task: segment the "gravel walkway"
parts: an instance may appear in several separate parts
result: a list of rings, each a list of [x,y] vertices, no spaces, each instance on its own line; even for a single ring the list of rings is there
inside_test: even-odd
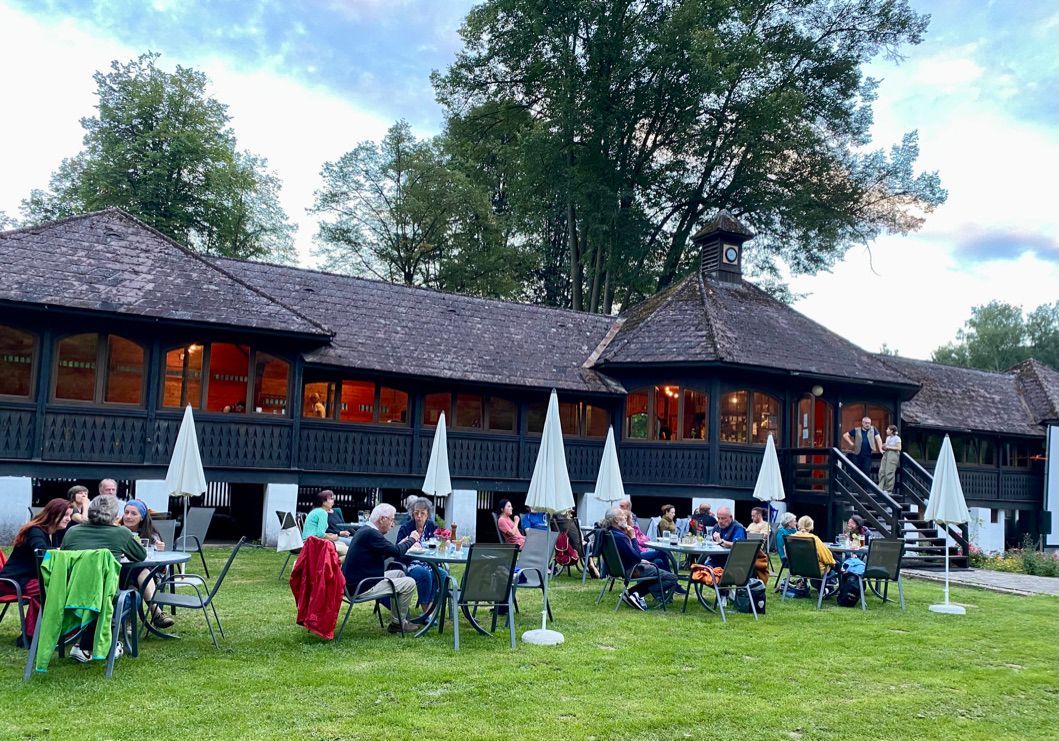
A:
[[[994,591],[1028,595],[1044,595],[1059,596],[1059,578],[1037,576],[973,568],[950,571],[950,583],[954,585],[977,587]],[[903,569],[901,573],[906,576],[940,582],[944,582],[944,570]]]

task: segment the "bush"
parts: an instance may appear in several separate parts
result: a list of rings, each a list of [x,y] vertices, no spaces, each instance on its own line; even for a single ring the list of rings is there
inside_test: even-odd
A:
[[[1022,573],[1026,574],[1053,577],[1059,577],[1059,554],[1051,555],[1037,551],[1034,542],[1030,537],[1026,535],[1021,548],[1008,550],[1003,554],[985,554],[975,546],[971,545],[969,557],[969,564],[974,567],[994,570],[1011,573]]]

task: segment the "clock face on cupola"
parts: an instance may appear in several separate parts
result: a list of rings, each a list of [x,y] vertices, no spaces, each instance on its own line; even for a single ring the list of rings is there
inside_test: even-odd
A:
[[[723,260],[726,264],[737,265],[739,261],[740,250],[737,246],[731,245],[724,245],[723,250]]]
[[[705,277],[731,282],[741,282],[741,261],[743,244],[754,236],[753,232],[741,223],[727,211],[721,211],[706,223],[693,237],[693,242],[701,249],[701,274]]]

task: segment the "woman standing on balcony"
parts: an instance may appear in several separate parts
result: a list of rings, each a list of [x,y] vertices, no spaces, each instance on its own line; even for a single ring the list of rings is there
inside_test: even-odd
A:
[[[901,438],[897,433],[897,426],[890,424],[886,430],[887,436],[883,445],[883,456],[879,471],[879,482],[880,488],[889,493],[894,492],[896,473],[898,467],[902,446]]]

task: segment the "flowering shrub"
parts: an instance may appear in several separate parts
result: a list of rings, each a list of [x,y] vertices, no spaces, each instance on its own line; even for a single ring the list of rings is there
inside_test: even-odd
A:
[[[1021,548],[1011,549],[1001,554],[986,554],[972,544],[970,548],[970,556],[969,561],[971,566],[1011,573],[1022,573],[1032,575],[1055,577],[1059,576],[1059,554],[1050,554],[1037,551],[1031,538],[1027,536],[1023,543]]]
[[[443,538],[447,539],[451,537],[451,530],[443,528],[437,528],[434,533],[434,537],[439,539]]]

